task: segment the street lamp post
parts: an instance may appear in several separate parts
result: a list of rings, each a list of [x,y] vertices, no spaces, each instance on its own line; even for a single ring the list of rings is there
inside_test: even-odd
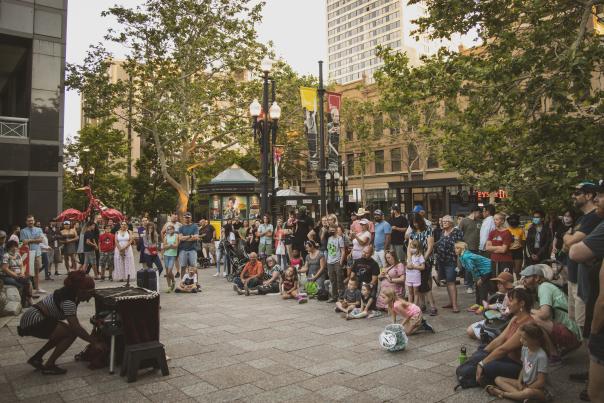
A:
[[[318,174],[320,183],[320,218],[326,214],[326,175],[325,152],[324,114],[324,98],[325,90],[323,84],[323,73],[322,69],[323,65],[323,61],[319,61],[319,82],[318,93],[319,103],[318,107],[319,119],[319,151],[320,165]]]
[[[261,68],[263,72],[263,89],[262,106],[258,101],[258,99],[254,99],[249,108],[249,113],[253,120],[252,126],[255,140],[257,138],[260,146],[261,154],[261,210],[262,214],[271,214],[271,209],[270,196],[273,192],[270,178],[271,147],[275,145],[278,119],[280,119],[281,109],[275,100],[275,89],[273,81],[272,100],[272,104],[269,109],[269,74],[272,67],[272,61],[266,57],[261,63]]]
[[[340,179],[340,174],[337,172],[327,171],[325,175],[325,179],[329,181],[330,194],[330,198],[329,211],[327,212],[335,213],[336,209],[335,202],[336,190],[338,187],[338,183]]]
[[[346,206],[348,201],[347,198],[347,191],[348,177],[346,174],[346,163],[344,160],[342,163],[342,174],[341,178],[342,186],[342,219],[345,220],[346,218]]]

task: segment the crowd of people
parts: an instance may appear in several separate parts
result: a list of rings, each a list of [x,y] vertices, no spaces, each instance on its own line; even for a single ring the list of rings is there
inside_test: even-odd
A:
[[[395,322],[399,319],[407,334],[435,331],[425,318],[448,312],[455,314],[465,310],[484,315],[485,311],[496,312],[505,325],[487,340],[466,363],[477,384],[488,385],[488,392],[496,396],[519,400],[548,398],[545,377],[549,367],[559,365],[564,355],[587,342],[590,355],[589,371],[571,375],[571,379],[588,384],[580,398],[601,402],[604,394],[597,385],[604,380],[604,298],[600,297],[599,287],[604,281],[601,266],[604,253],[604,183],[581,182],[572,191],[573,209],[547,214],[537,208],[527,220],[512,212],[498,211],[494,205],[472,208],[468,215],[446,216],[430,221],[421,205],[415,206],[410,214],[404,215],[396,204],[387,216],[380,210],[369,211],[361,208],[351,214],[349,223],[345,226],[334,213],[320,218],[316,224],[303,206],[274,222],[266,215],[257,220],[228,219],[218,229],[205,218],[194,224],[190,213],[171,215],[161,229],[144,217],[138,226],[128,222],[114,223],[97,216],[89,223],[50,223],[44,228],[29,215],[24,228],[15,227],[7,234],[0,232],[0,250],[2,254],[2,281],[20,289],[25,307],[45,291],[40,288],[40,275],[49,280],[60,275],[59,264],[63,261],[67,272],[90,271],[97,281],[123,281],[136,275],[133,247],[140,251],[140,263],[165,275],[169,291],[195,292],[198,288],[197,266],[216,265],[216,276],[229,277],[238,295],[275,293],[303,304],[312,298],[334,304],[332,308],[347,320],[372,318],[388,313]],[[469,326],[467,336],[484,340],[488,320],[479,320]],[[458,293],[462,283],[466,293],[475,294],[475,304],[467,309],[460,307]],[[433,286],[446,288],[448,301],[439,307],[432,292]]]

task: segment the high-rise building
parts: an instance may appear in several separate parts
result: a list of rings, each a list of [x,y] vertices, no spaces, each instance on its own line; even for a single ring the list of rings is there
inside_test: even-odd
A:
[[[459,41],[433,41],[423,34],[412,34],[417,27],[413,21],[426,14],[426,7],[421,4],[408,5],[408,0],[327,0],[327,28],[329,81],[341,84],[346,84],[365,77],[368,83],[373,82],[373,73],[382,65],[382,61],[375,55],[378,44],[395,50],[406,52],[412,64],[417,65],[422,55],[432,55],[442,46],[452,49],[457,49]]]
[[[0,4],[0,228],[7,229],[10,224],[23,224],[27,214],[31,213],[43,222],[55,217],[62,207],[62,165],[65,55],[67,0],[2,0]]]

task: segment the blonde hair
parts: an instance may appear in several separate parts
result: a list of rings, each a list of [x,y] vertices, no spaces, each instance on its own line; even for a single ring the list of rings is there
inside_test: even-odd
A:
[[[468,250],[468,245],[467,243],[462,241],[457,241],[454,246],[455,248],[459,248],[463,250],[464,251]]]
[[[423,246],[418,240],[411,240],[409,243],[409,248],[413,248],[417,249],[418,253],[417,251],[418,254],[423,254],[424,253]]]
[[[397,297],[396,293],[395,293],[394,289],[393,289],[390,288],[385,290],[381,293],[387,304],[390,305],[396,301]]]

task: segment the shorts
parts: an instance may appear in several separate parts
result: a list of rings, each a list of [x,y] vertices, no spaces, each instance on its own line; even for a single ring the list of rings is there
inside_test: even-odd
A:
[[[491,264],[492,272],[496,278],[501,272],[513,272],[513,261],[501,261],[497,262],[492,260]]]
[[[574,333],[573,333],[563,325],[554,321],[551,334],[554,345],[560,350],[562,354],[575,348],[579,343],[579,341]]]
[[[205,250],[209,250],[207,251],[211,254],[215,254],[216,252],[215,244],[212,242],[203,242],[202,244],[202,248]]]
[[[476,338],[479,340],[481,339],[481,330],[485,322],[485,320],[481,320],[470,325],[471,328]]]
[[[442,279],[446,279],[447,284],[448,283],[455,283],[456,281],[457,274],[456,270],[456,266],[451,264],[440,264],[438,268],[439,276]]]
[[[414,287],[418,287],[422,284],[421,277],[421,271],[412,269],[410,270],[406,270],[406,274],[405,285],[407,286]]]
[[[592,361],[599,365],[604,365],[604,331],[600,331],[600,333],[596,334],[591,334],[589,338],[588,347],[590,358]]]
[[[421,283],[418,290],[420,293],[424,293],[429,292],[432,288],[432,266],[431,262],[427,261],[425,263],[425,269],[421,271],[420,270],[421,276]]]
[[[99,267],[113,269],[114,265],[114,253],[112,252],[100,252]]]
[[[42,321],[27,328],[18,327],[18,333],[20,337],[26,336],[30,336],[42,339],[49,339],[52,334],[56,328],[59,322],[57,319],[46,317]]]
[[[84,260],[83,264],[86,265],[90,264],[91,265],[95,266],[97,262],[96,259],[96,255],[94,251],[87,251],[89,252],[84,252]]]
[[[197,251],[193,249],[194,250],[181,250],[178,255],[180,266],[183,269],[190,266],[195,267],[197,267]]]
[[[519,249],[510,250],[512,257],[513,260],[523,260],[524,256],[523,252],[523,248],[519,248]]]
[[[169,270],[173,269],[176,260],[176,256],[164,255],[164,266]]]
[[[273,245],[270,243],[266,244],[259,244],[259,249],[258,247],[259,255],[262,255],[269,256],[273,254]]]
[[[421,325],[422,321],[423,318],[421,313],[404,319],[402,323],[403,326],[407,325],[410,326],[411,332]]]

